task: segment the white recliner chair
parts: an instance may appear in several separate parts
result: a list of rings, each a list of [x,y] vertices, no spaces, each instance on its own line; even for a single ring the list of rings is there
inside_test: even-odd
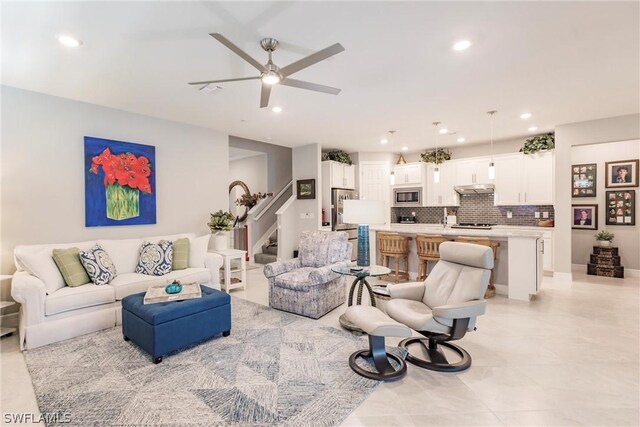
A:
[[[468,352],[449,341],[460,340],[467,332],[475,330],[476,317],[485,313],[486,303],[483,298],[488,285],[491,271],[494,267],[492,248],[467,243],[445,242],[440,245],[440,260],[434,267],[424,282],[407,283],[395,285],[390,288],[390,299],[385,306],[387,314],[395,320],[424,335],[427,338],[406,338],[398,345],[409,351],[409,345],[421,343],[428,360],[419,358],[409,352],[407,356],[407,361],[415,365],[428,369],[447,372],[463,371],[471,366],[471,358]],[[458,354],[460,360],[453,363],[449,362],[444,352],[439,346],[443,346]]]

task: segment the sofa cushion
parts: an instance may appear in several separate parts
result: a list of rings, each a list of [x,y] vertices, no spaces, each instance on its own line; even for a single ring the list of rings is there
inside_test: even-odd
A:
[[[118,274],[130,273],[134,272],[138,262],[140,248],[143,243],[143,239],[122,239],[118,240],[98,240],[98,244],[109,254],[114,264]]]
[[[196,282],[200,284],[210,283],[211,279],[211,274],[210,270],[203,268],[188,268],[183,270],[173,271],[170,273],[162,276],[152,277],[147,275],[135,273],[128,273],[117,276],[110,284],[115,290],[115,296],[116,300],[121,300],[127,296],[141,292],[146,292],[151,285],[164,284],[174,280],[179,280],[183,283],[189,283]]]
[[[137,273],[148,275],[159,276],[169,273],[172,269],[173,245],[171,241],[163,241],[156,243],[144,242],[140,249],[139,259],[135,271]]]
[[[64,280],[52,257],[53,249],[77,247],[82,250],[87,250],[95,245],[95,241],[91,242],[81,242],[61,244],[31,245],[21,245],[16,247],[14,251],[14,257],[16,266],[19,270],[23,270],[43,281],[47,294],[50,294],[66,286]]]
[[[59,270],[62,275],[66,285],[71,287],[80,286],[91,282],[89,277],[81,262],[79,255],[79,250],[76,246],[72,248],[63,249],[57,248],[52,250],[52,257]]]
[[[189,252],[190,242],[188,238],[182,238],[173,241],[173,251],[172,266],[172,270],[180,270],[188,268],[189,256]]]
[[[182,238],[186,238],[190,240],[196,238],[196,234],[194,233],[179,233],[181,234],[165,235],[161,236],[145,237],[144,240],[154,243],[164,240],[170,241],[174,241]]]
[[[53,315],[68,311],[75,310],[98,305],[111,303],[115,302],[115,292],[114,288],[108,285],[104,285],[100,286],[92,284],[86,284],[86,285],[74,287],[65,287],[54,292],[45,298],[45,316]]]
[[[275,277],[275,286],[278,287],[294,290],[301,292],[308,292],[312,286],[315,286],[319,284],[314,281],[310,278],[310,273],[318,269],[311,267],[301,267],[301,268],[285,273],[279,275]]]
[[[97,285],[104,285],[108,283],[116,277],[117,271],[108,253],[99,245],[96,245],[88,251],[80,251],[79,253],[81,261],[92,282]]]
[[[205,257],[208,251],[208,247],[211,235],[208,234],[203,236],[191,239],[190,238],[189,253],[189,267],[200,268],[205,267]]]

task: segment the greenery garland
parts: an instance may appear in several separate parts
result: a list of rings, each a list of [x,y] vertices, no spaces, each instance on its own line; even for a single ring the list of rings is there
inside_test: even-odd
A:
[[[350,165],[352,165],[352,161],[349,154],[343,150],[331,150],[322,154],[322,159],[323,161],[327,160],[331,160]]]
[[[443,161],[451,160],[451,153],[448,149],[438,148],[436,154],[436,150],[428,150],[422,153],[421,154],[421,160],[422,162],[439,164],[445,162]]]
[[[525,154],[532,154],[538,152],[542,150],[550,150],[555,148],[555,137],[554,133],[549,133],[547,134],[539,135],[527,140],[523,147],[519,151]]]

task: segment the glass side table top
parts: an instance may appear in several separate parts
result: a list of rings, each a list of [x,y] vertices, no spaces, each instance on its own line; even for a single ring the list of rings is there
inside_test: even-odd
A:
[[[358,277],[382,276],[390,273],[392,271],[388,268],[383,266],[376,265],[372,265],[368,267],[358,267],[355,265],[351,265],[347,266],[341,265],[341,266],[332,268],[332,271],[338,274],[344,275],[348,275]]]

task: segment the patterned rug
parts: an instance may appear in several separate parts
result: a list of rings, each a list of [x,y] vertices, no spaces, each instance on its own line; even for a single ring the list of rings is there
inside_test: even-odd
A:
[[[322,326],[319,322],[274,310],[242,299],[232,298],[232,332],[230,337],[219,337],[164,358],[162,363],[154,366],[149,356],[132,343],[123,341],[120,326],[25,352],[25,357],[42,413],[70,414],[71,422],[63,425],[84,426],[126,425],[145,426],[173,425],[204,426],[232,425],[239,426],[269,425],[312,426],[332,426],[340,424],[379,384],[356,374],[347,366],[350,353],[367,346],[366,339],[332,327]]]

